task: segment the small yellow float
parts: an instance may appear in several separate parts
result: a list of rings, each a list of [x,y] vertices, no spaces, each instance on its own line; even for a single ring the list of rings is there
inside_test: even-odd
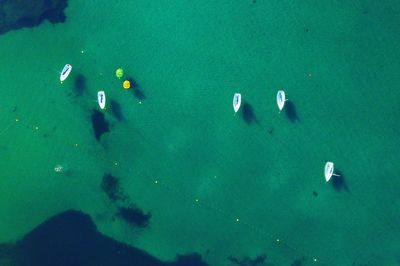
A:
[[[123,88],[127,90],[131,88],[131,84],[129,80],[125,80],[123,83]]]

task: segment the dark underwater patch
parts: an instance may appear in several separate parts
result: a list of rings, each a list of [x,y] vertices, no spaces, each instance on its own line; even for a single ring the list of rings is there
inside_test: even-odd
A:
[[[265,262],[267,257],[264,253],[263,255],[257,256],[256,258],[252,259],[249,257],[247,257],[247,256],[241,259],[231,256],[227,259],[232,263],[241,266],[259,266],[264,265]]]
[[[13,258],[17,256],[16,251],[15,245],[8,243],[2,243],[4,244],[0,244],[0,265],[12,265],[11,263]]]
[[[299,121],[299,117],[298,117],[294,103],[292,101],[288,100],[285,104],[284,110],[287,117],[291,122],[294,122]]]
[[[103,176],[101,184],[101,188],[107,195],[110,200],[114,202],[118,200],[124,201],[126,198],[123,194],[122,189],[121,191],[120,183],[118,178],[108,173],[107,173]]]
[[[99,141],[101,137],[104,133],[110,132],[108,122],[107,122],[103,113],[95,109],[93,109],[91,117],[92,121],[92,124],[94,132],[95,138]]]
[[[247,103],[244,103],[242,107],[242,112],[244,121],[248,124],[251,124],[255,119],[255,115],[253,109],[251,105]]]
[[[252,106],[248,103],[247,102],[243,103],[241,108],[242,116],[245,122],[249,125],[250,125],[253,123],[255,123],[260,126],[260,124],[257,118],[256,117],[255,113]],[[272,132],[271,133],[272,135]]]
[[[144,95],[143,91],[138,88],[135,88],[133,91],[135,97],[140,101],[145,100],[146,98],[145,93]]]
[[[68,4],[68,0],[18,0],[20,1],[12,0],[0,0],[0,34],[3,34],[9,31],[26,27],[33,27],[37,26],[46,19],[53,24],[58,23],[65,22],[66,18],[64,11]]]
[[[0,262],[11,262],[6,265],[21,266],[86,266],[90,265],[103,266],[187,266],[208,266],[197,253],[191,255],[183,256],[178,255],[174,262],[165,262],[158,259],[139,249],[116,241],[99,233],[95,225],[89,216],[79,211],[70,210],[57,215],[49,219],[38,226],[26,235],[14,245],[0,245]]]
[[[336,169],[335,172],[337,175],[332,176],[331,179],[331,183],[334,189],[339,192],[343,190],[347,192],[349,192],[349,189],[346,183],[345,178],[345,177],[342,172]]]
[[[133,206],[125,207],[120,207],[119,209],[118,216],[119,216],[124,220],[132,225],[137,226],[143,228],[148,226],[151,217],[151,213],[149,213],[145,214],[142,210],[132,205]]]
[[[291,264],[291,266],[300,266],[304,265],[305,259],[306,258],[301,258],[294,260]]]
[[[74,82],[74,92],[76,96],[82,96],[87,89],[86,81],[86,77],[84,75],[80,74],[78,74],[75,79]]]
[[[145,95],[139,86],[139,84],[132,78],[128,78],[131,84],[131,88],[130,91],[132,91],[135,98],[139,100],[140,101],[142,101],[146,99],[146,97]]]
[[[119,103],[114,100],[112,100],[110,101],[111,111],[112,113],[119,122],[124,121],[125,119],[122,113],[121,106]]]
[[[209,265],[202,261],[202,258],[200,254],[196,253],[194,253],[194,254],[182,256],[183,255],[177,255],[177,262],[172,265],[171,263],[171,266],[207,266]]]

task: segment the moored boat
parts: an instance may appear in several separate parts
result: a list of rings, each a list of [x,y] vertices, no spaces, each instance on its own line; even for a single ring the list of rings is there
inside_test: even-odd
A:
[[[63,69],[61,73],[60,74],[60,81],[63,82],[69,75],[72,69],[72,66],[68,64],[66,64]]]
[[[98,102],[101,109],[104,109],[105,108],[106,100],[105,92],[103,91],[99,91],[98,94]]]
[[[235,93],[233,99],[233,106],[235,113],[240,109],[241,103],[241,94],[239,93]]]
[[[285,97],[285,92],[283,90],[279,90],[277,94],[277,104],[280,112],[283,108],[286,100]]]
[[[332,175],[336,175],[334,173],[334,163],[332,162],[326,162],[324,171],[326,182],[329,182],[330,178],[331,180]]]

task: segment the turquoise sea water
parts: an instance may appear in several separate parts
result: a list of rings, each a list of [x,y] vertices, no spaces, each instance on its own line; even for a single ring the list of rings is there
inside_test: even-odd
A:
[[[116,239],[138,247],[163,260],[173,260],[176,254],[200,253],[210,265],[231,265],[228,257],[253,258],[266,253],[268,265],[290,265],[297,259],[308,265],[400,265],[399,221],[400,201],[398,173],[400,169],[399,137],[400,31],[398,24],[400,5],[397,1],[314,1],[294,3],[290,1],[141,1],[102,1],[70,1],[66,11],[67,21],[62,24],[43,23],[39,27],[9,32],[0,36],[0,86],[2,94],[0,105],[0,224],[0,242],[14,241],[52,215],[73,208],[90,214],[101,232]],[[152,214],[149,228],[138,230],[118,219],[113,221],[116,208],[99,187],[104,173],[111,173],[121,179],[122,187],[133,203]],[[106,91],[108,101],[113,100],[120,104],[125,121],[119,122],[108,108],[104,113],[110,124],[110,132],[103,135],[100,142],[94,139],[90,116],[93,109],[98,109],[96,94],[100,88]],[[122,88],[121,81],[114,76],[116,67],[123,67],[127,76],[133,78],[144,96],[142,100]],[[335,162],[336,169],[343,175],[343,183],[325,183],[323,169],[326,159]],[[290,101],[289,109],[279,114],[276,104],[276,91],[283,88]],[[74,81],[79,74],[86,78],[87,90],[79,97],[74,92]],[[231,100],[235,92],[242,93],[242,110],[234,116]],[[61,86],[58,74],[67,62],[74,67],[70,76]],[[57,173],[53,168],[60,163],[65,172]]]

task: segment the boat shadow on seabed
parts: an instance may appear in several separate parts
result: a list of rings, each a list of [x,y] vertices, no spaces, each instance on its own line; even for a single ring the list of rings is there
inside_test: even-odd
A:
[[[256,117],[252,107],[249,103],[245,102],[242,107],[241,109],[242,113],[243,120],[249,125],[251,125],[253,122],[260,126],[260,124],[257,118]]]
[[[87,92],[87,85],[86,78],[83,74],[79,73],[75,78],[74,80],[74,84],[73,91],[76,96],[83,96],[83,94]]]
[[[332,176],[331,181],[331,183],[334,189],[339,192],[343,191],[350,192],[346,183],[345,180],[344,176],[342,172],[338,170],[335,171],[335,172],[337,175]]]
[[[300,122],[299,118],[297,114],[295,106],[293,102],[289,100],[287,100],[285,104],[284,111],[288,119],[292,122]]]
[[[142,101],[146,99],[146,97],[142,90],[138,84],[137,81],[130,77],[126,80],[129,80],[132,86],[130,90],[133,94],[136,99],[140,101]]]
[[[125,118],[122,112],[122,110],[121,106],[117,101],[113,100],[110,101],[111,112],[118,121],[121,122],[125,121]]]

